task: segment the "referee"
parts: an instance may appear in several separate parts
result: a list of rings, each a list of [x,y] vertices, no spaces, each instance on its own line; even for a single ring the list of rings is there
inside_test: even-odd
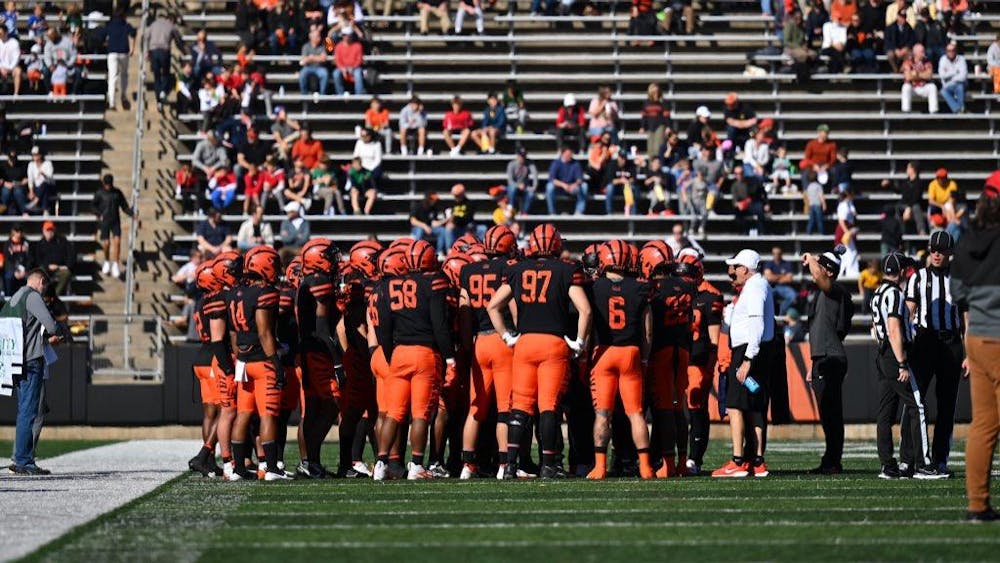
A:
[[[947,466],[954,424],[955,411],[964,355],[960,312],[953,300],[950,288],[950,259],[953,249],[953,239],[946,231],[939,231],[932,234],[929,240],[929,263],[910,277],[906,287],[906,303],[911,313],[916,332],[911,360],[913,373],[921,395],[926,397],[931,381],[935,378],[935,391],[937,399],[937,415],[931,451],[932,462],[939,472],[948,477],[952,475]],[[904,434],[900,448],[900,456],[908,458],[912,443]],[[912,413],[905,409],[901,423],[905,425]]]
[[[727,391],[725,403],[732,432],[733,458],[713,473],[711,477],[722,478],[754,476],[766,477],[769,473],[763,458],[765,419],[768,407],[767,380],[770,357],[767,344],[774,339],[774,305],[772,289],[759,271],[760,255],[751,249],[743,249],[732,259],[727,259],[728,273],[733,285],[739,292],[728,318],[731,355],[731,361],[727,375]]]
[[[879,380],[879,409],[877,417],[877,446],[881,469],[879,479],[898,479],[903,476],[893,454],[892,426],[901,401],[905,409],[914,411],[918,416],[909,417],[901,429],[901,433],[910,435],[911,443],[921,445],[921,465],[912,473],[915,479],[936,479],[941,477],[936,468],[930,465],[924,408],[922,398],[908,364],[908,352],[912,343],[912,330],[903,292],[900,286],[902,272],[908,264],[908,259],[900,254],[891,252],[882,259],[883,280],[873,295],[870,307],[872,313],[873,331],[878,347],[876,364]],[[903,456],[903,462],[914,468],[913,460]],[[901,456],[912,455],[912,451],[908,454],[901,450]]]

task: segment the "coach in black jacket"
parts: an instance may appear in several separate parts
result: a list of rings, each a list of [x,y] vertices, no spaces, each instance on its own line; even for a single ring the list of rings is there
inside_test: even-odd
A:
[[[978,202],[971,232],[963,236],[956,248],[951,271],[951,291],[964,316],[966,331],[965,343],[967,358],[965,365],[970,381],[973,419],[968,434],[966,449],[966,485],[968,500],[968,519],[978,521],[1000,519],[999,515],[991,508],[989,494],[991,463],[1000,425],[1000,340],[1000,273],[1000,181],[995,184],[987,183]],[[1000,172],[993,175],[1000,180]]]

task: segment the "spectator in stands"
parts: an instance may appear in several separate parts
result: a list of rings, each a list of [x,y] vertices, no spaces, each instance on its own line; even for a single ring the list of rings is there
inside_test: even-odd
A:
[[[672,228],[671,234],[665,241],[672,251],[674,256],[678,255],[680,251],[689,248],[694,250],[704,256],[704,249],[699,245],[697,241],[689,237],[685,231],[683,224],[679,223],[675,223]]]
[[[302,46],[301,53],[299,83],[301,93],[305,94],[312,92],[322,95],[326,94],[328,85],[329,73],[326,66],[328,58],[326,48],[321,42],[321,35],[320,30],[314,29],[309,32],[309,38],[307,43]],[[318,82],[318,90],[309,90],[309,80],[313,76]]]
[[[290,159],[293,143],[300,137],[300,127],[298,122],[288,117],[286,109],[283,105],[278,105],[274,107],[274,120],[271,126],[272,137],[277,154],[282,161],[286,162]]]
[[[993,43],[988,47],[986,56],[987,62],[987,70],[992,80],[993,86],[993,92],[1000,94],[1000,33],[998,33]]]
[[[549,215],[556,215],[556,198],[559,193],[563,193],[576,199],[574,215],[582,215],[585,211],[588,186],[584,181],[582,170],[579,163],[573,160],[573,151],[568,148],[563,148],[558,158],[552,161],[548,173],[548,181],[546,189],[546,197]]]
[[[121,253],[121,212],[134,219],[134,212],[122,191],[114,185],[114,177],[110,174],[105,174],[101,181],[102,188],[94,196],[93,203],[94,211],[98,218],[98,236],[103,252],[105,260],[101,273],[106,276],[110,272],[112,276],[116,278],[120,277],[119,265]]]
[[[345,86],[345,80],[349,78],[354,83],[354,94],[360,96],[365,94],[363,70],[363,61],[364,55],[362,46],[353,33],[349,34],[344,34],[334,50],[334,62],[336,69],[334,76],[334,87],[337,95],[348,95]]]
[[[697,208],[702,209],[702,223],[697,232],[702,235],[705,222],[709,213],[713,211],[716,198],[725,179],[725,172],[723,162],[715,158],[715,149],[704,145],[700,148],[698,159],[692,165],[695,175],[695,180],[700,180],[701,184],[696,181],[692,203]],[[699,196],[704,189],[704,200]]]
[[[32,45],[28,54],[24,61],[25,74],[28,81],[28,87],[31,92],[36,94],[40,93],[42,86],[42,79],[46,68],[43,55],[44,43],[44,38],[41,38],[39,43]]]
[[[411,229],[410,236],[415,240],[423,240],[433,236],[436,243],[435,247],[439,255],[445,254],[450,247],[446,243],[447,236],[445,226],[449,219],[442,217],[439,207],[439,198],[435,192],[427,192],[420,202],[413,205],[409,218]]]
[[[197,247],[206,257],[210,258],[227,251],[232,250],[231,244],[232,240],[228,227],[221,219],[219,211],[214,208],[209,208],[205,220],[200,223],[196,229]]]
[[[859,272],[859,258],[856,243],[859,230],[856,222],[857,212],[853,200],[853,193],[848,190],[841,193],[837,209],[837,226],[835,230],[834,239],[834,244],[843,244],[847,250],[842,256],[840,278],[857,276]]]
[[[244,180],[246,175],[252,167],[259,170],[263,165],[267,157],[271,150],[264,142],[259,139],[259,134],[257,130],[253,128],[248,128],[245,133],[245,140],[240,143],[238,139],[233,144],[236,155],[236,164],[234,167],[238,185],[244,185]]]
[[[958,34],[966,33],[966,27],[963,21],[964,15],[969,9],[969,2],[966,0],[939,0],[938,5],[938,14],[946,30],[951,33]]]
[[[816,181],[816,172],[810,169],[806,174],[808,182],[803,191],[804,204],[807,210],[808,216],[806,231],[807,236],[815,233],[820,235],[824,235],[824,219],[826,212],[826,204],[824,195],[823,186]]]
[[[969,218],[970,212],[964,192],[955,189],[944,206],[944,215],[947,222],[946,230],[955,242],[959,240],[969,227]]]
[[[196,34],[195,40],[192,44],[190,50],[190,57],[195,79],[199,84],[209,73],[218,74],[222,69],[222,54],[215,43],[207,39],[207,31],[201,28]]]
[[[220,143],[214,131],[206,132],[205,138],[197,143],[192,154],[192,163],[197,174],[198,190],[203,192],[207,184],[208,180],[214,177],[217,169],[229,166],[229,160],[224,147]]]
[[[932,231],[945,228],[947,224],[947,220],[944,216],[944,208],[954,192],[958,190],[957,183],[949,177],[947,169],[942,167],[937,170],[934,179],[929,182],[927,189],[927,193],[928,209],[927,214]]]
[[[108,70],[107,78],[108,82],[107,99],[109,109],[115,110],[116,88],[120,90],[120,95],[123,109],[128,110],[132,107],[128,98],[128,74],[129,58],[135,51],[136,30],[126,21],[124,9],[118,7],[105,27],[105,42],[108,54],[107,62]]]
[[[289,201],[284,207],[286,214],[286,218],[281,222],[279,230],[279,238],[283,245],[283,251],[288,252],[297,252],[304,244],[310,240],[311,235],[309,222],[302,216],[303,206],[297,201]]]
[[[877,39],[874,33],[864,31],[860,14],[853,14],[850,25],[847,29],[845,49],[851,66],[851,71],[857,73],[872,73],[877,71],[876,44]]]
[[[923,186],[919,176],[919,164],[915,161],[910,161],[906,167],[906,177],[901,180],[897,180],[894,185],[894,190],[900,194],[899,206],[904,224],[912,222],[918,235],[922,237],[927,235],[926,217],[922,208],[922,200]],[[883,180],[881,184],[883,188],[888,187],[890,180]]]
[[[517,150],[515,158],[508,163],[506,171],[507,187],[507,200],[519,213],[528,214],[537,188],[538,176],[536,165],[528,159],[526,150],[522,147]]]
[[[364,126],[377,134],[382,140],[384,144],[384,153],[387,154],[391,153],[392,133],[389,110],[384,106],[379,98],[375,97],[369,101],[369,106],[364,115]]]
[[[830,16],[831,20],[845,27],[849,25],[852,17],[858,13],[858,7],[854,0],[832,0],[830,7]]]
[[[617,152],[617,147],[612,147],[610,134],[606,133],[599,136],[594,137],[588,151],[588,156],[587,167],[584,173],[584,181],[591,183],[597,186],[603,186],[606,173],[606,166],[612,157],[612,148]]]
[[[246,251],[254,247],[261,245],[273,245],[274,241],[274,235],[270,224],[264,221],[264,206],[256,205],[251,208],[250,213],[250,217],[242,223],[238,231],[237,238],[237,246],[240,251]]]
[[[861,0],[858,11],[861,21],[861,28],[864,33],[879,39],[883,38],[887,23],[886,20],[886,7],[882,0]]]
[[[696,108],[695,115],[692,121],[687,128],[687,143],[699,151],[702,146],[706,130],[711,131],[712,129],[710,122],[712,114],[707,106],[701,105]],[[713,145],[710,149],[715,150]]]
[[[199,249],[195,248],[189,252],[189,260],[182,265],[171,278],[172,282],[178,285],[188,292],[196,281],[196,275],[198,267],[203,261],[204,255]]]
[[[506,82],[505,88],[501,96],[501,104],[505,111],[507,128],[519,134],[523,133],[527,123],[528,115],[524,96],[522,91],[518,86],[515,80],[511,79]]]
[[[463,107],[463,103],[461,97],[456,95],[452,99],[450,111],[445,113],[443,117],[442,124],[444,140],[449,149],[452,156],[459,155],[470,137],[473,121],[470,113]],[[457,142],[451,137],[456,131],[459,136]]]
[[[421,100],[417,96],[413,96],[408,103],[400,110],[399,119],[399,138],[401,154],[407,155],[409,151],[408,142],[408,135],[411,131],[415,133],[417,137],[417,155],[423,155],[425,151],[426,139],[427,115]]]
[[[359,42],[365,38],[364,15],[360,5],[352,1],[344,2],[335,2],[328,8],[326,22],[328,29],[328,40],[337,43],[346,35],[354,35]]]
[[[44,4],[36,4],[26,21],[29,40],[39,36],[44,36],[48,29],[48,23],[44,11]],[[18,15],[16,9],[9,9],[2,14],[5,24],[4,29],[9,32],[12,36],[17,37],[17,23]],[[13,2],[8,2],[8,7],[13,8]]]
[[[484,17],[481,0],[459,0],[455,21],[455,34],[461,34],[465,16],[474,16],[476,19],[476,32],[481,35],[484,33]]]
[[[26,214],[28,209],[28,187],[27,168],[18,162],[18,155],[16,151],[10,150],[3,168],[3,183],[0,189],[0,202],[8,215]]]
[[[268,178],[267,174],[263,168],[251,163],[248,167],[247,171],[243,178],[244,199],[243,208],[244,215],[248,215],[251,207],[263,205],[264,188]]]
[[[914,31],[910,25],[906,20],[905,11],[894,17],[893,23],[886,25],[884,42],[885,52],[890,66],[893,72],[899,72],[903,64],[911,55],[911,50],[916,42]]]
[[[663,10],[663,18],[661,24],[662,29],[668,34],[674,33],[675,26],[680,32],[680,21],[682,16],[684,23],[683,32],[687,35],[694,34],[697,21],[692,0],[669,0]],[[681,16],[676,18],[677,13]]]
[[[218,210],[223,212],[232,204],[237,194],[237,182],[236,175],[226,167],[220,167],[215,170],[215,174],[208,179],[208,188],[210,192],[210,198],[213,205]]]
[[[203,79],[201,88],[198,91],[199,110],[202,115],[201,131],[207,131],[212,129],[215,123],[219,121],[224,108],[223,103],[225,99],[225,88],[220,84],[216,84],[212,75],[208,75]]]
[[[637,186],[636,182],[637,172],[635,164],[629,160],[628,155],[625,150],[619,149],[614,158],[609,162],[605,176],[606,181],[605,188],[605,215],[613,215],[615,198],[618,193],[622,194],[625,200],[625,206],[624,211],[625,215],[634,215],[637,211],[636,204]]]
[[[801,185],[806,187],[809,183],[805,173],[809,170],[816,172],[816,180],[825,187],[829,182],[829,170],[836,161],[837,144],[829,139],[829,126],[821,123],[817,128],[817,137],[809,141],[806,145],[804,153],[804,158],[800,161],[799,166],[802,177]]]
[[[8,239],[4,244],[3,251],[4,293],[8,298],[24,285],[26,276],[31,264],[30,245],[24,235],[22,227],[18,224],[13,224]]]
[[[805,27],[808,44],[811,48],[815,48],[820,44],[823,34],[823,26],[830,21],[830,15],[823,0],[813,0],[809,5],[808,15],[806,16]]]
[[[881,283],[882,279],[882,275],[880,268],[879,260],[873,259],[868,262],[865,269],[859,273],[858,282],[859,295],[861,295],[861,305],[862,313],[867,314],[871,312],[870,303],[875,291]]]
[[[64,36],[55,28],[49,28],[48,39],[43,49],[43,61],[45,65],[43,72],[48,80],[60,66],[64,68],[68,78],[75,78],[77,51],[70,37]],[[109,104],[113,104],[113,100],[109,100]]]
[[[38,145],[31,148],[32,159],[27,168],[27,178],[28,190],[27,209],[44,214],[48,214],[50,199],[55,196],[56,187],[52,162],[42,152]]]
[[[743,147],[743,161],[742,165],[745,174],[762,180],[767,177],[768,166],[770,159],[770,148],[766,138],[766,132],[761,129],[756,129],[751,137],[747,139]]]
[[[839,147],[836,156],[836,161],[831,168],[829,173],[830,181],[829,183],[839,192],[851,189],[853,180],[853,166],[849,160],[849,150],[845,147]]]
[[[497,140],[506,130],[506,114],[503,108],[500,106],[498,96],[493,92],[489,92],[487,100],[487,106],[485,109],[478,129],[472,131],[471,136],[475,144],[479,147],[481,151],[490,154],[495,154]]]
[[[324,154],[316,168],[312,170],[311,175],[314,195],[323,201],[323,214],[331,216],[336,212],[344,215],[345,211],[342,193],[339,189],[337,175],[334,164],[330,160],[328,155]]]
[[[361,158],[355,157],[351,162],[347,174],[347,184],[351,201],[352,209],[353,214],[358,215],[362,214],[366,215],[370,215],[377,196],[377,186],[374,178],[372,172],[364,167]],[[363,193],[365,199],[364,206],[361,205],[360,198]]]
[[[783,46],[783,55],[792,60],[792,68],[795,73],[799,83],[803,83],[809,78],[812,63],[816,56],[811,47],[802,12],[794,9],[789,20],[785,24],[782,35]]]
[[[300,138],[293,144],[291,154],[292,158],[296,160],[301,160],[306,169],[310,170],[317,166],[321,157],[324,153],[324,149],[321,141],[313,137],[311,125],[303,125],[300,130]]]
[[[360,133],[360,138],[356,141],[353,154],[353,158],[360,158],[363,168],[371,173],[372,179],[373,187],[377,188],[382,176],[382,162],[383,156],[381,144],[377,141],[374,132],[369,129],[362,129]]]
[[[560,153],[575,137],[575,148],[577,152],[583,153],[585,148],[585,133],[586,113],[582,105],[578,104],[574,94],[570,93],[565,95],[563,103],[558,110],[555,125],[555,132],[557,140],[557,149]]]
[[[294,161],[292,172],[288,177],[283,190],[274,194],[282,208],[286,207],[287,202],[292,201],[299,202],[302,206],[303,210],[308,210],[311,205],[311,169],[306,167],[301,158]]]
[[[937,86],[933,83],[934,63],[925,57],[923,46],[918,43],[914,45],[912,57],[903,62],[902,69],[904,83],[902,87],[901,108],[902,112],[909,113],[912,109],[912,99],[914,94],[927,99],[929,113],[934,114],[938,112],[938,95]]]
[[[727,138],[733,142],[734,147],[742,147],[750,136],[752,130],[756,125],[758,120],[756,114],[750,105],[745,102],[740,100],[736,92],[730,92],[725,99],[725,106],[724,117],[727,127]]]
[[[647,88],[647,97],[640,114],[639,134],[645,133],[647,138],[646,155],[651,158],[660,155],[666,132],[672,129],[670,117],[671,113],[664,103],[660,86],[652,82]]]
[[[653,215],[661,214],[666,215],[674,214],[671,208],[671,198],[677,191],[677,184],[675,176],[670,169],[663,167],[660,157],[653,157],[650,161],[649,166],[645,171],[645,177],[642,181],[642,185],[650,202],[648,214]]]
[[[827,66],[828,72],[836,74],[844,72],[846,63],[846,46],[848,38],[847,32],[849,28],[836,20],[827,21],[823,26],[823,31],[820,49],[820,54],[827,57]]]
[[[301,43],[299,25],[300,17],[293,6],[278,0],[271,10],[266,10],[265,25],[268,35],[268,42],[271,53],[288,55],[295,53]]]
[[[176,27],[174,15],[161,11],[156,18],[145,30],[143,40],[148,50],[148,56],[151,63],[158,108],[161,112],[167,96],[171,71],[170,47],[173,42],[181,52],[185,49],[182,38]]]
[[[447,35],[451,27],[451,23],[448,11],[448,0],[420,0],[416,5],[419,11],[419,30],[422,35],[427,35],[429,32],[429,18],[431,14],[435,15],[439,21],[442,35]],[[390,0],[385,1],[390,2]]]
[[[473,203],[467,196],[465,186],[461,183],[453,185],[450,191],[454,201],[446,215],[448,219],[446,244],[449,249],[459,237],[468,232],[475,234],[481,240],[485,235],[486,225],[475,225],[475,207]]]
[[[760,180],[755,177],[745,175],[743,167],[738,166],[733,169],[734,178],[731,183],[730,190],[732,197],[737,227],[741,233],[747,232],[754,237],[765,233],[765,224],[766,214],[770,211],[766,192]]]
[[[62,235],[57,233],[55,222],[50,221],[44,221],[42,228],[43,237],[32,246],[33,263],[46,270],[53,283],[56,295],[64,295],[72,277],[72,271],[76,261],[76,254],[71,243]]]
[[[656,35],[657,20],[654,11],[654,2],[651,0],[631,0],[630,18],[628,30],[629,35],[647,36]],[[646,41],[645,46],[653,46],[654,41]],[[633,41],[632,46],[639,46],[640,42]]]
[[[915,27],[917,22],[917,12],[912,4],[907,0],[896,0],[890,3],[886,6],[885,15],[885,25],[887,29],[902,17],[911,28]]]
[[[676,131],[670,130],[666,135],[666,142],[662,147],[660,152],[658,153],[665,168],[672,168],[683,159],[690,159],[690,152],[688,144],[680,138]]]
[[[784,316],[790,308],[795,304],[798,297],[798,291],[794,286],[794,276],[792,263],[784,260],[781,247],[775,246],[772,250],[772,259],[762,264],[764,278],[772,285],[775,301],[778,307],[778,316]]]
[[[20,58],[21,54],[20,44],[18,40],[14,37],[9,36],[5,27],[0,26],[0,80],[5,84],[11,80],[13,83],[13,96],[19,95],[22,76],[22,70]]]
[[[611,90],[609,86],[603,85],[598,88],[597,96],[591,100],[588,110],[589,121],[588,130],[588,136],[600,135],[605,132],[610,133],[613,145],[618,143],[618,123],[620,111],[617,103],[611,97]]]
[[[797,189],[791,182],[791,162],[787,155],[787,147],[782,143],[777,145],[771,168],[771,181],[776,191],[780,186],[782,193],[789,193],[793,192]]]
[[[880,255],[884,256],[893,252],[903,252],[904,230],[898,206],[886,205],[883,209],[881,216],[881,226]]]
[[[923,45],[928,59],[935,65],[945,54],[945,51],[948,40],[947,33],[941,23],[936,19],[932,18],[931,14],[926,6],[919,11],[919,17],[918,21],[914,27],[914,35],[916,43]]]
[[[695,177],[691,167],[690,159],[686,155],[677,161],[670,169],[670,174],[674,179],[675,190],[678,201],[678,210],[681,215],[695,215],[696,211],[692,201],[693,195],[693,185]]]
[[[968,67],[964,56],[958,54],[958,48],[956,42],[950,42],[947,47],[945,56],[940,57],[938,64],[938,70],[941,86],[940,92],[952,113],[964,113],[965,96],[968,73]]]

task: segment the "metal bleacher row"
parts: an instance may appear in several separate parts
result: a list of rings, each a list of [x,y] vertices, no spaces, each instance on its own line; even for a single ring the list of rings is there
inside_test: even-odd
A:
[[[540,184],[535,213],[545,210],[541,199],[548,166],[555,153],[555,139],[549,132],[564,94],[571,92],[586,105],[600,84],[609,84],[623,112],[622,145],[645,148],[645,135],[638,133],[638,115],[649,82],[660,83],[678,129],[684,132],[699,104],[711,108],[717,134],[726,131],[721,116],[726,92],[735,91],[763,117],[772,117],[794,163],[821,122],[830,125],[832,139],[851,150],[861,234],[857,243],[864,259],[879,252],[880,212],[898,196],[880,187],[882,179],[902,178],[908,160],[921,160],[925,181],[942,165],[974,201],[985,176],[1000,165],[1000,143],[991,85],[984,73],[973,74],[973,65],[985,66],[985,54],[1000,19],[988,11],[968,15],[975,32],[955,37],[971,66],[966,113],[927,115],[917,98],[913,115],[899,112],[901,78],[888,73],[842,75],[816,74],[808,87],[796,83],[794,74],[784,71],[780,56],[752,57],[760,48],[779,45],[771,24],[760,15],[758,2],[716,0],[713,11],[699,10],[696,35],[627,36],[628,3],[599,3],[605,15],[589,17],[547,17],[508,12],[506,1],[486,13],[486,34],[440,35],[433,21],[431,35],[418,34],[415,15],[366,16],[371,49],[365,65],[378,77],[374,92],[390,107],[394,128],[397,113],[413,93],[420,96],[428,110],[430,155],[399,155],[397,140],[383,162],[385,177],[373,217],[310,215],[313,234],[348,243],[376,232],[382,239],[408,234],[408,209],[428,191],[439,192],[446,206],[448,188],[459,181],[466,186],[483,222],[494,207],[486,189],[503,182],[505,167],[517,146],[524,146],[539,168]],[[265,67],[273,104],[285,104],[292,119],[309,122],[334,162],[347,162],[355,144],[354,126],[360,124],[370,96],[301,95],[297,88],[298,57],[260,54],[254,60]],[[732,204],[724,195],[700,243],[706,250],[707,271],[712,279],[724,280],[722,259],[749,244],[766,254],[771,245],[781,245],[794,263],[802,253],[827,250],[833,236],[804,236],[806,217],[799,196],[772,196],[768,233],[751,241],[734,229]],[[508,134],[494,155],[476,155],[470,143],[462,156],[451,157],[442,141],[439,122],[453,94],[461,94],[475,119],[482,113],[487,91],[499,90],[512,78],[524,92],[530,118],[523,134]],[[674,222],[683,218],[604,216],[604,197],[591,185],[592,198],[583,217],[532,215],[519,218],[525,228],[546,220],[556,222],[575,252],[591,241],[618,238],[639,241],[666,236]],[[238,39],[232,2],[205,0],[186,3],[183,19],[187,41],[203,26],[229,62],[234,60]],[[199,139],[200,114],[179,115],[178,160],[185,161]],[[176,236],[175,260],[184,261],[183,248],[194,240],[193,234]],[[201,217],[178,214],[175,219],[191,234]],[[243,218],[234,207],[224,218],[234,231]],[[254,117],[267,140],[270,118],[260,113]],[[272,203],[266,219],[277,222],[282,216]],[[743,74],[750,62],[765,71],[758,75]],[[654,42],[652,47],[631,46],[635,39]],[[559,211],[569,211],[569,202],[562,200]],[[829,219],[825,231],[833,232],[834,220]]]
[[[51,220],[56,223],[59,232],[73,243],[78,259],[68,294],[60,298],[70,307],[71,319],[83,321],[92,310],[92,295],[97,290],[100,277],[93,258],[98,248],[95,238],[97,223],[91,209],[92,196],[100,186],[99,179],[104,169],[105,95],[99,92],[106,90],[106,55],[80,53],[79,64],[86,64],[86,77],[81,89],[84,93],[55,99],[43,92],[31,92],[23,80],[20,96],[13,96],[9,91],[0,96],[0,107],[7,123],[20,129],[23,124],[33,127],[31,139],[18,139],[19,160],[23,166],[31,159],[28,149],[32,146],[39,146],[53,163],[57,193],[54,214],[49,216],[33,215],[26,217],[8,214],[0,215],[0,243],[7,240],[11,225],[22,224],[29,241],[40,239],[42,222]],[[25,20],[32,6],[18,4],[22,59],[26,56],[33,42],[27,38]],[[71,0],[56,0],[45,3],[47,19],[53,28],[63,23],[57,9],[69,4]]]

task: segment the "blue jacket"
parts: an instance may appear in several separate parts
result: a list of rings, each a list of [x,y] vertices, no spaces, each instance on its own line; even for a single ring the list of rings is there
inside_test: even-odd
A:
[[[496,108],[490,108],[488,105],[484,112],[481,124],[481,128],[492,127],[499,129],[506,129],[506,117],[504,108],[497,104]]]
[[[559,157],[551,163],[549,170],[549,181],[553,181],[557,179],[563,182],[571,184],[582,178],[582,170],[580,164],[573,160],[569,162],[563,162]]]

